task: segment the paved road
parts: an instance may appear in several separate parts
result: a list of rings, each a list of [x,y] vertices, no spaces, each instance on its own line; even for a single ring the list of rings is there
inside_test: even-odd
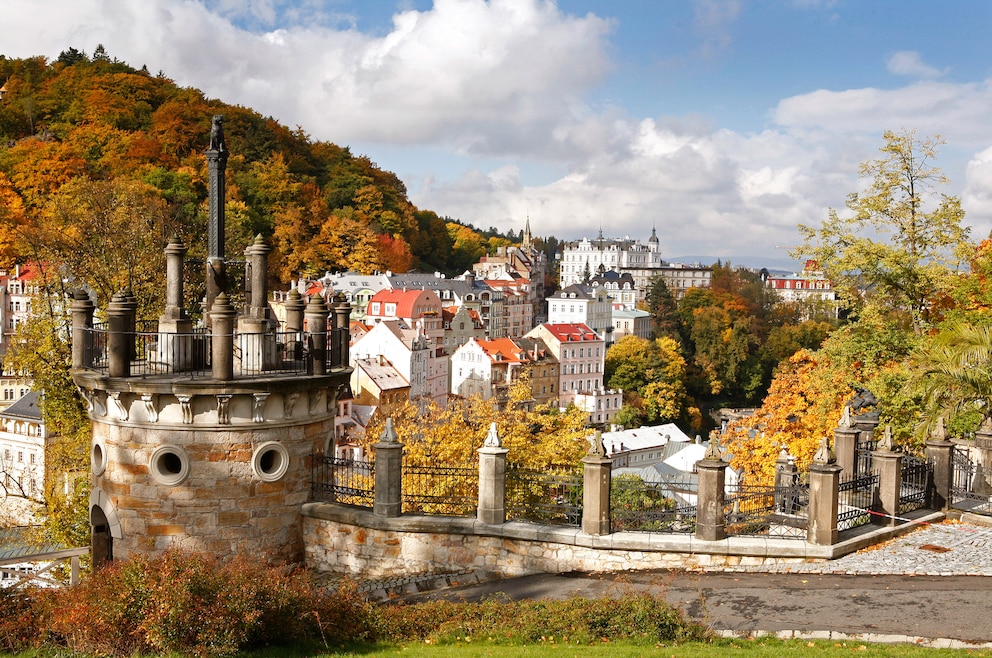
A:
[[[884,544],[828,563],[756,568],[717,572],[631,572],[620,574],[582,574],[536,575],[424,592],[406,597],[409,601],[426,598],[472,601],[499,595],[510,599],[565,598],[572,595],[595,596],[618,595],[628,591],[650,591],[661,595],[713,629],[729,634],[746,635],[760,631],[798,637],[857,637],[878,641],[918,641],[939,646],[960,646],[976,644],[992,647],[992,624],[987,616],[992,604],[992,528],[955,523],[943,523],[927,527]]]

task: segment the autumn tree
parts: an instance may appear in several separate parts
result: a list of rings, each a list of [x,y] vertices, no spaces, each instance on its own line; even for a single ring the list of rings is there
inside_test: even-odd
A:
[[[948,180],[933,163],[941,142],[939,137],[918,139],[914,131],[895,132],[887,131],[883,135],[882,158],[863,163],[858,173],[869,182],[865,191],[850,194],[846,202],[847,212],[843,214],[831,209],[827,218],[820,226],[799,226],[805,242],[793,255],[817,260],[847,306],[855,311],[866,304],[903,315],[918,334],[932,326],[932,306],[936,298],[947,291],[969,245],[967,227],[962,226],[964,212],[957,197],[939,193],[936,188]]]
[[[30,247],[33,259],[49,271],[48,285],[89,286],[105,303],[117,292],[127,287],[139,300],[139,317],[150,318],[161,309],[161,275],[164,269],[164,246],[174,231],[166,211],[166,204],[151,186],[132,180],[96,181],[80,177],[68,183],[53,195],[33,226],[25,232],[24,239]]]
[[[445,409],[431,404],[424,412],[413,402],[387,411],[405,448],[406,460],[414,464],[472,465],[477,463],[477,452],[488,434],[491,423],[495,422],[504,448],[509,448],[508,460],[529,468],[538,469],[561,464],[578,464],[581,457],[588,452],[590,431],[586,428],[587,414],[573,406],[563,411],[549,405],[530,410],[531,393],[529,381],[523,376],[509,387],[505,408],[499,409],[492,400],[486,401],[479,397],[451,400]],[[368,426],[364,441],[370,449],[379,439],[385,418],[381,417]]]
[[[679,420],[687,421],[698,429],[700,420],[698,412],[687,393],[685,384],[686,363],[678,343],[670,337],[662,337],[652,341],[631,335],[622,338],[609,348],[605,357],[604,380],[609,388],[623,388],[625,406],[629,409],[620,417],[625,425],[672,422]]]

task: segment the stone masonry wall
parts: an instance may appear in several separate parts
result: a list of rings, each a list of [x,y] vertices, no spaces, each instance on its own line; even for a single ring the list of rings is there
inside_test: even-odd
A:
[[[394,519],[377,519],[369,513],[335,510],[324,504],[308,504],[304,509],[304,536],[307,566],[316,570],[374,580],[417,575],[450,573],[471,570],[490,576],[510,577],[537,573],[598,572],[679,568],[686,569],[796,563],[825,559],[827,555],[809,554],[805,542],[790,540],[780,546],[770,547],[765,542],[739,542],[732,550],[728,541],[701,542],[687,535],[682,536],[629,533],[600,537],[585,535],[575,528],[555,528],[522,523],[508,523],[501,526],[484,526],[471,519],[444,519],[424,517],[401,517]]]
[[[252,423],[250,415],[226,426],[198,421],[186,424],[171,419],[179,413],[167,396],[162,396],[160,419],[154,423],[133,416],[127,421],[109,416],[93,420],[93,448],[105,454],[105,470],[92,474],[93,503],[116,523],[113,545],[114,559],[126,559],[133,554],[155,555],[172,546],[220,555],[249,554],[274,563],[295,563],[303,561],[302,505],[309,499],[312,453],[322,450],[333,431],[333,414],[327,413],[321,399],[320,412],[306,417],[284,419],[282,405],[268,417]],[[187,457],[188,474],[177,484],[161,483],[151,473],[155,450],[163,446],[177,446]],[[286,450],[285,473],[273,481],[267,481],[252,470],[253,452],[272,441]]]

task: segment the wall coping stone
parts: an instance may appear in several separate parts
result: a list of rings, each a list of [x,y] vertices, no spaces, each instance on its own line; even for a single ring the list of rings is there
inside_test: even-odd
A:
[[[909,515],[912,522],[893,527],[869,525],[845,532],[845,540],[830,546],[813,545],[804,540],[770,537],[747,537],[733,536],[717,541],[700,540],[691,534],[672,534],[637,532],[620,532],[607,535],[589,535],[577,528],[545,525],[514,521],[499,525],[480,524],[474,517],[449,517],[406,515],[390,518],[377,517],[368,509],[333,503],[316,502],[303,504],[301,513],[305,517],[382,531],[439,534],[456,534],[503,538],[524,541],[549,542],[596,549],[740,556],[774,558],[798,558],[808,560],[831,560],[916,529],[917,525],[942,521],[945,513],[925,510]]]

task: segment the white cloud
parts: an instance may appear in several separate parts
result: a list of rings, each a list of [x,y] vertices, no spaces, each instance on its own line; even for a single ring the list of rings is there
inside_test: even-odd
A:
[[[207,96],[250,107],[321,139],[371,149],[383,143],[414,165],[410,174],[401,172],[416,205],[483,226],[520,229],[529,215],[535,234],[572,238],[596,232],[646,238],[657,225],[665,255],[700,254],[723,257],[745,253],[784,255],[773,247],[797,243],[797,223],[816,223],[857,187],[857,163],[875,157],[884,129],[916,128],[921,135],[940,133],[970,157],[963,200],[975,226],[992,224],[992,81],[957,85],[928,79],[939,73],[908,52],[889,59],[890,70],[923,80],[895,89],[820,90],[780,100],[768,129],[750,135],[712,127],[706,117],[633,117],[620,106],[600,107],[589,103],[589,94],[611,73],[611,22],[592,15],[572,17],[547,0],[437,0],[430,11],[401,11],[383,34],[361,34],[352,18],[329,11],[326,1],[210,0],[208,6],[193,0],[5,0],[0,6],[5,56],[55,55],[71,46],[89,51],[102,42],[111,56],[170,75],[179,85],[199,87]],[[741,5],[708,1],[696,4],[695,24],[711,49],[725,47]],[[399,170],[393,162],[378,159],[384,169]],[[529,174],[541,168],[540,184]]]
[[[773,113],[774,122],[791,129],[817,129],[833,133],[856,132],[880,134],[887,129],[915,128],[922,134],[942,134],[949,142],[968,143],[992,141],[992,129],[987,118],[992,110],[992,78],[979,83],[958,84],[930,81],[917,83],[891,90],[867,88],[838,91],[820,90],[782,100]]]
[[[887,70],[892,73],[898,75],[920,79],[931,79],[940,77],[946,73],[946,71],[942,71],[924,63],[919,53],[914,51],[898,51],[893,54],[887,59],[886,64]]]

